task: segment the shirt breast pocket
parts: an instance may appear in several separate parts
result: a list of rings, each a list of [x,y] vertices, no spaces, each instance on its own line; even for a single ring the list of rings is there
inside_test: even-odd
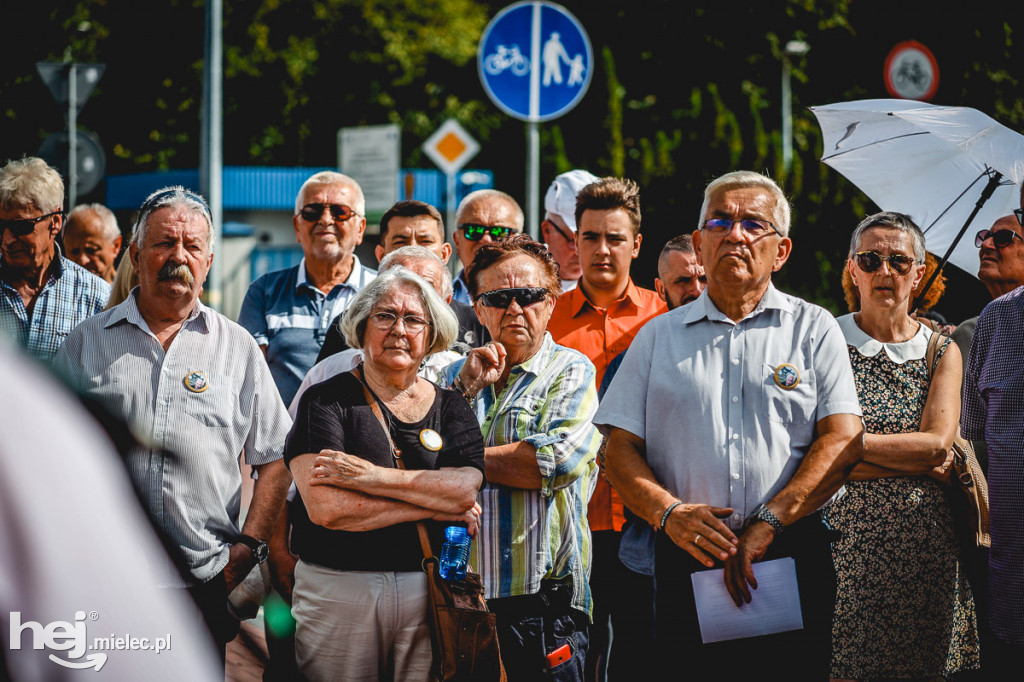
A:
[[[817,404],[814,371],[787,363],[774,364],[764,363],[762,370],[762,413],[767,415],[771,421],[787,424],[806,424],[814,419]]]
[[[535,425],[544,403],[543,399],[537,396],[531,395],[524,395],[517,398],[509,407],[509,412],[512,424],[514,424],[515,428],[517,434],[536,434]]]
[[[185,379],[185,413],[198,423],[208,427],[218,427],[222,428],[231,426],[237,409],[237,394],[228,377],[213,375],[208,377],[205,383],[197,384],[196,376],[190,375]],[[193,387],[202,386],[202,391],[197,391],[189,387],[190,380]]]

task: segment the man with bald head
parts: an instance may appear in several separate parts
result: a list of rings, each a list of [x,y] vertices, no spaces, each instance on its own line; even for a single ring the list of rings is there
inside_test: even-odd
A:
[[[302,379],[315,362],[333,320],[344,311],[355,295],[375,277],[376,271],[363,266],[353,251],[362,241],[366,225],[364,195],[358,183],[350,177],[334,171],[323,171],[313,175],[303,184],[297,196],[292,221],[297,241],[301,244],[304,256],[299,265],[264,275],[251,284],[239,313],[238,322],[252,334],[263,350],[283,400],[290,403]]]
[[[122,244],[122,235],[115,216],[111,210],[101,204],[92,203],[77,206],[69,213],[63,236],[64,246],[69,259],[105,280],[109,283],[113,282],[116,270],[116,260]]]
[[[471,193],[462,200],[456,212],[456,226],[452,236],[453,242],[462,267],[454,282],[454,299],[469,306],[473,303],[465,278],[465,271],[469,266],[476,252],[482,244],[506,237],[510,234],[522,232],[525,219],[522,209],[510,195],[493,189],[483,189]]]
[[[706,286],[707,279],[703,268],[699,262],[693,248],[691,235],[683,234],[669,240],[663,248],[658,260],[658,276],[655,280],[655,288],[658,295],[667,305],[669,311],[697,299]]]

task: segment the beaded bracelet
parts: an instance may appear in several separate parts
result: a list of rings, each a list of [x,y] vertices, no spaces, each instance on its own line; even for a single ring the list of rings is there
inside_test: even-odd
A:
[[[474,396],[469,391],[458,375],[454,379],[452,386],[470,405],[474,400]]]

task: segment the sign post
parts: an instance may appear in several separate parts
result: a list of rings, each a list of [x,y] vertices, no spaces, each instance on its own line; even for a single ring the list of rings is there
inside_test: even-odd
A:
[[[589,38],[579,21],[562,6],[546,1],[524,1],[508,6],[496,15],[487,26],[478,49],[478,71],[485,90],[497,107],[510,116],[528,123],[527,195],[527,217],[528,231],[533,238],[539,239],[539,134],[537,123],[558,118],[577,105],[588,89],[593,72],[593,54]]]
[[[354,178],[363,190],[369,222],[377,222],[390,207],[398,201],[398,192],[401,151],[401,130],[399,125],[388,124],[340,128],[338,132],[339,166],[342,172]]]
[[[447,227],[446,238],[450,237],[455,228],[456,196],[456,175],[479,151],[480,147],[477,141],[454,119],[448,119],[422,144],[422,151],[446,174],[447,182],[447,215],[446,219]]]

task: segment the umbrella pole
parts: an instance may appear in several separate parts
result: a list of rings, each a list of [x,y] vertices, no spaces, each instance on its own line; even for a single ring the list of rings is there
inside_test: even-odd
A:
[[[912,313],[916,313],[929,289],[944,267],[957,245],[980,210],[992,195],[1002,180],[1002,174],[996,171],[983,189],[975,207],[954,239],[918,296],[914,300],[911,309]]]

